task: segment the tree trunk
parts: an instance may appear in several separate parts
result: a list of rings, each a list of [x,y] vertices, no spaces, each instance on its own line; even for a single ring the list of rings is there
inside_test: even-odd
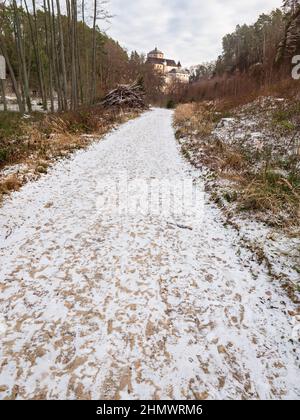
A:
[[[35,27],[33,26],[32,19],[32,15],[30,14],[26,0],[24,0],[27,15],[30,31],[33,48],[35,57],[36,67],[37,65],[38,80],[40,92],[43,104],[43,107],[46,111],[46,104],[44,92],[43,81],[40,59],[40,54],[39,49],[37,44],[38,40],[38,36],[36,28],[36,21],[35,23]],[[35,2],[36,1],[32,0],[33,7],[35,10]],[[29,68],[27,72],[29,75]],[[35,18],[36,20],[36,14],[35,16],[34,14]]]
[[[57,8],[58,30],[59,28],[58,33],[60,45],[61,70],[62,76],[63,99],[63,103],[64,111],[68,109],[67,88],[66,64],[65,57],[64,39],[63,32],[62,24],[61,20],[60,1],[56,0]]]
[[[54,81],[57,94],[58,105],[58,109],[60,112],[63,108],[63,104],[61,83],[60,79],[59,60],[57,48],[56,30],[55,19],[55,15],[54,0],[51,0],[51,6],[50,4],[50,0],[47,0],[49,13],[50,29],[50,40],[51,44],[52,58],[54,73]]]
[[[54,112],[55,108],[54,108],[53,87],[53,63],[51,55],[51,49],[49,41],[49,33],[50,25],[48,21],[48,13],[47,9],[46,0],[43,0],[44,12],[44,24],[45,30],[46,44],[46,48],[48,59],[48,68],[49,86],[49,90],[50,104],[51,112]]]
[[[15,25],[16,39],[19,56],[20,65],[22,72],[22,76],[23,82],[22,86],[24,94],[24,98],[27,106],[28,112],[31,112],[32,110],[30,95],[29,88],[29,84],[26,66],[26,64],[23,46],[22,41],[21,24],[20,24],[18,7],[16,1],[17,0],[13,0],[14,19]]]
[[[36,3],[36,2],[37,1],[33,0],[32,1],[33,8],[34,24],[35,34],[36,38],[37,58],[37,63],[40,82],[41,89],[41,93],[43,105],[43,109],[47,111],[47,97],[45,87],[45,83],[44,74],[41,57],[41,52],[40,43],[37,25]]]
[[[7,109],[7,103],[5,89],[5,81],[1,79],[1,84],[2,98],[4,110],[6,113]]]
[[[72,0],[71,1],[71,55],[71,79],[72,91],[71,89],[72,95],[71,94],[72,102],[72,109],[74,110],[77,108],[78,104],[78,87],[76,59],[76,10],[75,12],[76,6],[76,1]]]
[[[92,73],[91,77],[90,94],[90,102],[93,103],[95,102],[96,92],[96,32],[97,12],[97,0],[94,0],[94,7],[93,28],[93,32],[92,53]]]
[[[84,77],[83,98],[83,102],[88,102],[88,97],[89,97],[88,93],[89,85],[89,59],[88,48],[85,48],[85,58],[84,73]],[[85,13],[85,2],[86,1],[82,0],[82,12],[83,32],[83,45],[86,45],[86,34]]]
[[[9,72],[13,87],[17,100],[19,111],[23,115],[25,111],[21,93],[20,93],[18,85],[13,68],[6,50],[5,46],[0,34],[0,50],[5,58],[7,67]]]
[[[77,72],[77,78],[78,94],[78,98],[80,98],[80,102],[82,105],[83,101],[83,92],[82,79],[81,70],[80,53],[79,49],[78,30],[78,19],[77,4],[77,0],[74,0],[75,6],[74,10],[76,26],[75,27],[75,44],[76,42],[75,49],[76,56],[75,56]]]

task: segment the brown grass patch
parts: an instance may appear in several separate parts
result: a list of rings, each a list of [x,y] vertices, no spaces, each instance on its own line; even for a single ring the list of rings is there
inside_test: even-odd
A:
[[[240,152],[232,150],[229,147],[228,149],[224,151],[224,159],[222,164],[221,165],[221,170],[224,170],[229,169],[234,171],[238,171],[242,170],[245,166],[246,162],[244,157]]]
[[[260,211],[269,210],[274,214],[278,215],[282,212],[288,213],[291,217],[291,221],[295,221],[299,220],[300,212],[300,179],[291,176],[289,180],[281,177],[280,175],[270,170],[258,174],[249,182],[246,177],[243,181],[245,188],[241,191],[240,202],[239,206],[241,210],[258,210]]]
[[[139,115],[140,111],[130,110],[105,110],[100,107],[94,107],[90,109],[82,109],[75,112],[68,112],[57,114],[34,114],[28,119],[23,119],[18,113],[0,113],[0,169],[4,168],[5,166],[24,163],[29,167],[31,172],[37,176],[47,172],[47,168],[56,158],[65,157],[76,150],[87,147],[91,142],[105,134],[115,126]],[[9,192],[18,189],[23,183],[27,181],[26,177],[17,174],[7,178],[0,179],[0,197]]]
[[[201,135],[205,136],[210,134],[213,128],[214,111],[215,111],[214,107],[212,103],[190,103],[179,105],[176,109],[174,119],[174,125],[180,127],[182,135],[191,133],[192,132]]]
[[[250,211],[263,220],[268,223],[282,227],[292,224],[297,225],[300,219],[300,179],[299,168],[295,159],[289,155],[275,154],[263,149],[254,151],[246,147],[242,142],[228,143],[215,137],[212,132],[218,121],[229,113],[235,111],[230,108],[233,104],[228,101],[220,101],[214,104],[210,103],[197,104],[193,103],[178,106],[175,112],[174,123],[177,130],[177,135],[181,144],[183,154],[190,162],[198,167],[204,165],[210,169],[219,177],[227,180],[228,188],[223,185],[218,189],[214,182],[214,198],[219,202],[234,203],[235,208],[240,211]],[[299,105],[280,111],[277,117],[285,120],[299,111]],[[258,112],[255,106],[253,111],[250,103],[250,112]]]
[[[12,191],[17,190],[21,187],[22,184],[20,180],[16,175],[12,175],[8,177],[2,182],[0,180],[0,197],[1,199],[1,194],[7,194]]]

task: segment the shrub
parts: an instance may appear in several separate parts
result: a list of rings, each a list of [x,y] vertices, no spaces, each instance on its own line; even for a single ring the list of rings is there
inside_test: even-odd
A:
[[[0,149],[0,164],[5,163],[7,161],[8,157],[9,153],[8,155],[8,150],[3,148],[4,149]]]
[[[22,133],[21,127],[22,123],[21,125],[22,120],[20,114],[15,112],[0,112],[0,141],[5,141],[10,138],[14,136],[18,136]]]
[[[18,179],[16,175],[12,175],[6,179],[3,183],[0,183],[0,197],[1,199],[1,194],[7,194],[11,191],[17,190],[19,189],[21,185],[21,181]]]
[[[166,108],[169,109],[174,109],[176,105],[174,100],[173,99],[169,99],[166,105]]]

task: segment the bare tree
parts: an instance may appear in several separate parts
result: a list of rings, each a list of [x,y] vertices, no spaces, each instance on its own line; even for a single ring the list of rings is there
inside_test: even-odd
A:
[[[49,33],[51,25],[49,21],[49,12],[47,8],[46,0],[43,0],[44,16],[44,24],[46,43],[46,51],[48,59],[48,68],[49,88],[49,92],[50,102],[51,112],[54,112],[54,107],[53,86],[53,60],[50,42],[49,39]]]
[[[97,20],[107,20],[112,17],[105,8],[105,6],[108,2],[106,0],[100,1],[102,0],[94,0],[93,26],[93,30],[92,53],[92,70],[91,74],[90,93],[90,102],[94,104],[96,97],[96,74],[97,52],[97,45],[96,41],[97,33]]]
[[[5,85],[4,80],[1,79],[0,82],[1,86],[2,98],[3,103],[4,111],[7,111],[7,102],[6,98]]]
[[[28,5],[26,0],[24,2],[27,14],[31,35],[32,42],[37,66],[38,79],[40,92],[42,99],[43,103],[43,107],[46,111],[47,107],[47,100],[45,95],[44,84],[44,80],[41,62],[39,42],[39,38],[37,29],[36,16],[36,9],[35,0],[32,0],[33,16],[29,11]],[[34,18],[34,22],[32,21]]]
[[[17,101],[19,110],[22,115],[25,111],[24,105],[22,99],[22,98],[13,68],[11,64],[9,56],[6,49],[5,44],[1,35],[0,33],[0,51],[4,57],[6,61],[6,63],[10,76]]]
[[[28,76],[26,65],[25,56],[22,39],[22,33],[20,21],[19,12],[18,6],[16,0],[13,0],[14,22],[14,26],[18,53],[20,69],[21,69],[23,82],[22,86],[24,97],[27,107],[28,111],[31,112],[32,110],[31,100],[30,96]]]
[[[65,53],[64,38],[62,25],[61,14],[60,5],[60,1],[56,0],[57,10],[58,32],[60,51],[62,83],[62,91],[63,105],[63,109],[66,110],[68,109],[67,90],[67,81],[66,68]]]
[[[32,110],[30,94],[30,90],[39,92],[45,111],[50,98],[51,112],[55,110],[56,106],[55,102],[57,97],[58,110],[62,111],[70,109],[75,110],[83,103],[94,103],[96,99],[114,87],[118,83],[124,83],[132,81],[128,70],[129,62],[128,55],[118,44],[98,28],[99,20],[107,20],[111,17],[106,10],[107,0],[94,0],[92,17],[87,18],[85,9],[86,5],[86,0],[65,0],[66,13],[61,12],[62,4],[60,0],[26,0],[7,0],[7,4],[1,6],[4,12],[0,16],[0,50],[6,58],[9,75],[21,112]]]

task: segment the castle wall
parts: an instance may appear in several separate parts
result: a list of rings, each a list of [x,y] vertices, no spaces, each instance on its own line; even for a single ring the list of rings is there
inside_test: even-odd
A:
[[[154,64],[154,69],[161,72],[164,72],[164,65],[160,64]]]
[[[167,73],[174,69],[177,69],[177,67],[173,66],[165,66],[165,73]]]
[[[158,54],[148,54],[148,57],[151,58],[155,58],[162,59],[164,58],[164,54],[160,54],[156,53]]]

